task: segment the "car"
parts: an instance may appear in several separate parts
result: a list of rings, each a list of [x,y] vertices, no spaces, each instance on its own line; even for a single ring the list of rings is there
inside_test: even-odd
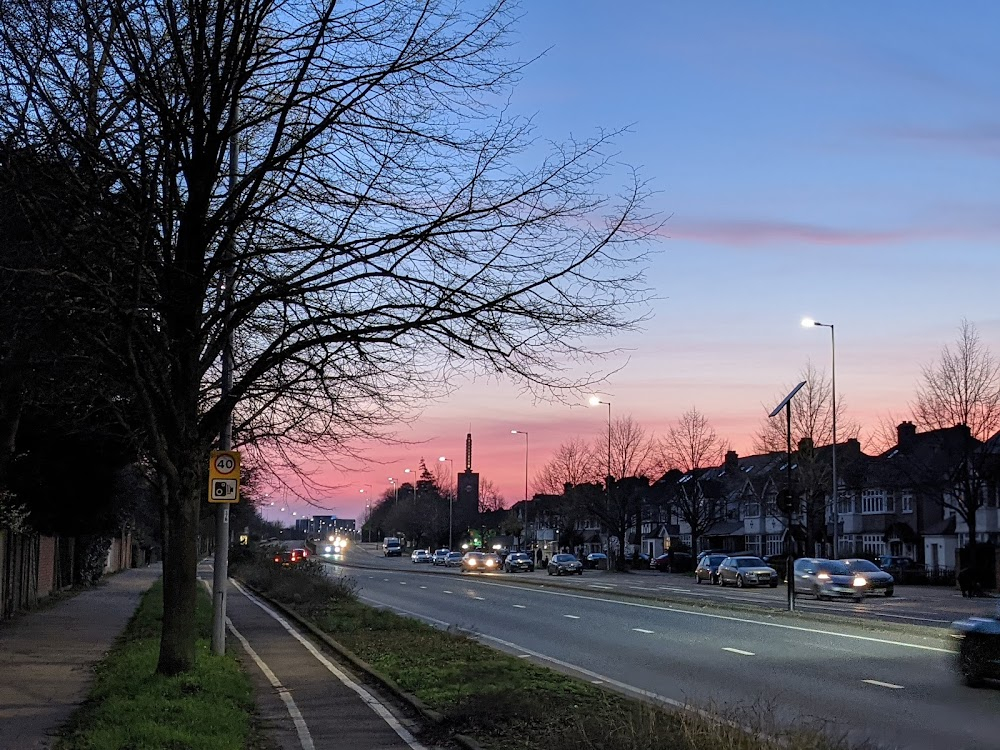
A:
[[[626,556],[626,560],[632,569],[649,569],[650,557],[647,553],[639,553],[633,553]]]
[[[608,557],[605,553],[595,552],[587,555],[582,562],[583,566],[588,569],[599,569],[597,568],[607,569],[608,565]]]
[[[867,582],[864,593],[881,593],[886,597],[893,597],[895,579],[891,574],[882,570],[871,561],[860,558],[849,558],[842,561],[853,575],[864,578]]]
[[[893,575],[895,581],[903,584],[910,583],[925,583],[928,578],[926,566],[909,557],[889,555],[882,555],[876,559],[876,563],[880,569]]]
[[[547,567],[547,571],[549,575],[569,575],[573,574],[582,575],[583,569],[583,565],[574,555],[566,553],[560,553],[553,556],[549,561]]]
[[[385,557],[396,556],[402,556],[402,545],[400,539],[396,537],[386,537],[383,542],[383,552]]]
[[[654,569],[659,571],[672,573],[685,572],[691,570],[691,555],[687,553],[679,552],[672,553],[668,552],[651,559],[649,563],[650,569]]]
[[[519,571],[524,571],[533,572],[535,567],[533,559],[527,553],[521,552],[513,552],[508,555],[503,565],[503,570],[508,573]]]
[[[431,560],[431,556],[429,551],[424,549],[413,550],[411,554],[411,561],[416,564],[419,563],[429,563]]]
[[[800,558],[795,561],[793,569],[794,582],[793,586],[795,593],[810,593],[818,600],[830,598],[851,598],[858,602],[862,602],[867,582],[865,578],[852,574],[844,561],[814,558]]]
[[[304,557],[298,554],[298,550],[280,550],[274,555],[273,562],[282,566],[283,567],[290,567],[295,564],[302,561]]]
[[[769,586],[773,588],[777,586],[778,580],[777,572],[758,557],[752,556],[732,556],[724,559],[719,565],[717,570],[716,579],[719,585],[723,587],[732,582],[736,587],[741,588],[748,586]]]
[[[299,558],[303,559],[308,558],[310,553],[308,549],[304,548],[296,548],[291,551],[300,557]]]
[[[443,564],[447,567],[462,567],[463,553],[459,552],[449,552]]]
[[[493,554],[489,554],[477,551],[470,551],[461,557],[461,566],[462,572],[489,572],[499,570],[499,557]]]
[[[998,605],[992,617],[972,617],[952,623],[950,635],[959,641],[957,656],[957,668],[967,686],[980,687],[986,679],[1000,679],[1000,605]]]
[[[787,581],[788,559],[788,554],[776,554],[766,556],[762,558],[766,564],[776,570],[780,581]]]
[[[431,561],[433,565],[446,565],[448,557],[451,553],[450,549],[441,548],[435,551],[432,556]]]
[[[718,584],[718,574],[719,566],[728,558],[724,555],[708,555],[700,559],[695,570],[695,575],[696,583],[699,584],[704,580],[712,584]]]

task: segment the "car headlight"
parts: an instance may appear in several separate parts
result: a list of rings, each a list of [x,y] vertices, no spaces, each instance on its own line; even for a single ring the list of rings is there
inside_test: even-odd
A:
[[[467,563],[471,566],[476,566],[477,562],[475,561],[477,560],[471,559]]]
[[[332,549],[330,546],[326,546],[324,551],[328,553],[332,551]]]
[[[486,567],[493,567],[495,563],[494,562],[493,560],[487,560],[485,563]]]
[[[830,576],[826,573],[819,573],[816,577],[820,580],[829,580]]]
[[[867,582],[865,578],[859,576],[854,578],[853,585],[856,587],[863,587],[867,585]]]

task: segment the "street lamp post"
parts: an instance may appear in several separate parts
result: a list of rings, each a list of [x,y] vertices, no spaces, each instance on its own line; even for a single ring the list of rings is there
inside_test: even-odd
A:
[[[394,503],[398,502],[398,489],[396,480],[393,477],[389,477],[388,480],[392,485],[394,493]]]
[[[830,329],[831,335],[831,390],[832,412],[832,438],[831,455],[832,477],[833,533],[833,546],[832,555],[833,559],[838,559],[839,517],[838,489],[836,456],[837,444],[837,412],[836,389],[836,366],[835,329],[834,324],[826,324],[807,318],[802,321],[803,327],[826,327]]]
[[[612,431],[611,408],[611,402],[602,399],[596,395],[595,395],[590,398],[589,402],[591,406],[597,406],[605,403],[608,407],[608,439],[607,443],[608,447],[607,452],[607,476],[611,477],[611,445]]]
[[[528,500],[529,454],[529,432],[522,430],[513,429],[510,434],[520,434],[524,435],[525,441],[525,479],[524,502],[524,522],[525,532],[524,534],[526,550],[528,546],[528,532],[529,528],[528,517]]]
[[[453,500],[454,502],[455,491],[449,490],[449,550],[453,550]],[[442,456],[437,459],[441,462],[447,462],[450,464],[451,476],[454,476],[453,460],[445,457],[446,456]]]
[[[412,484],[413,494],[413,498],[414,506],[416,506],[417,500],[417,487],[416,472],[409,468],[404,469],[404,473],[409,474],[414,474],[414,479]]]
[[[370,519],[370,511],[371,505],[370,496],[371,498],[372,485],[366,484],[363,486],[367,489],[367,493],[365,497],[366,505],[365,517],[363,523],[363,528],[367,525]],[[365,494],[366,490],[363,487],[358,493]],[[371,533],[369,528],[369,543]]]

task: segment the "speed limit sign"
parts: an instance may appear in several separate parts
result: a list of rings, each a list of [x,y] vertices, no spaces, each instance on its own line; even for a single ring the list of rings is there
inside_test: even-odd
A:
[[[209,466],[209,502],[218,503],[233,503],[238,502],[239,496],[240,463],[240,455],[238,451],[227,450],[227,451],[216,450],[211,452]]]

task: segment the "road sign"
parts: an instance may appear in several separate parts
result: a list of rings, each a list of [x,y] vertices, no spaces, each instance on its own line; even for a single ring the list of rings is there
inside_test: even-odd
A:
[[[209,495],[208,499],[210,503],[235,503],[239,501],[240,466],[240,455],[238,451],[211,451],[209,470]]]

